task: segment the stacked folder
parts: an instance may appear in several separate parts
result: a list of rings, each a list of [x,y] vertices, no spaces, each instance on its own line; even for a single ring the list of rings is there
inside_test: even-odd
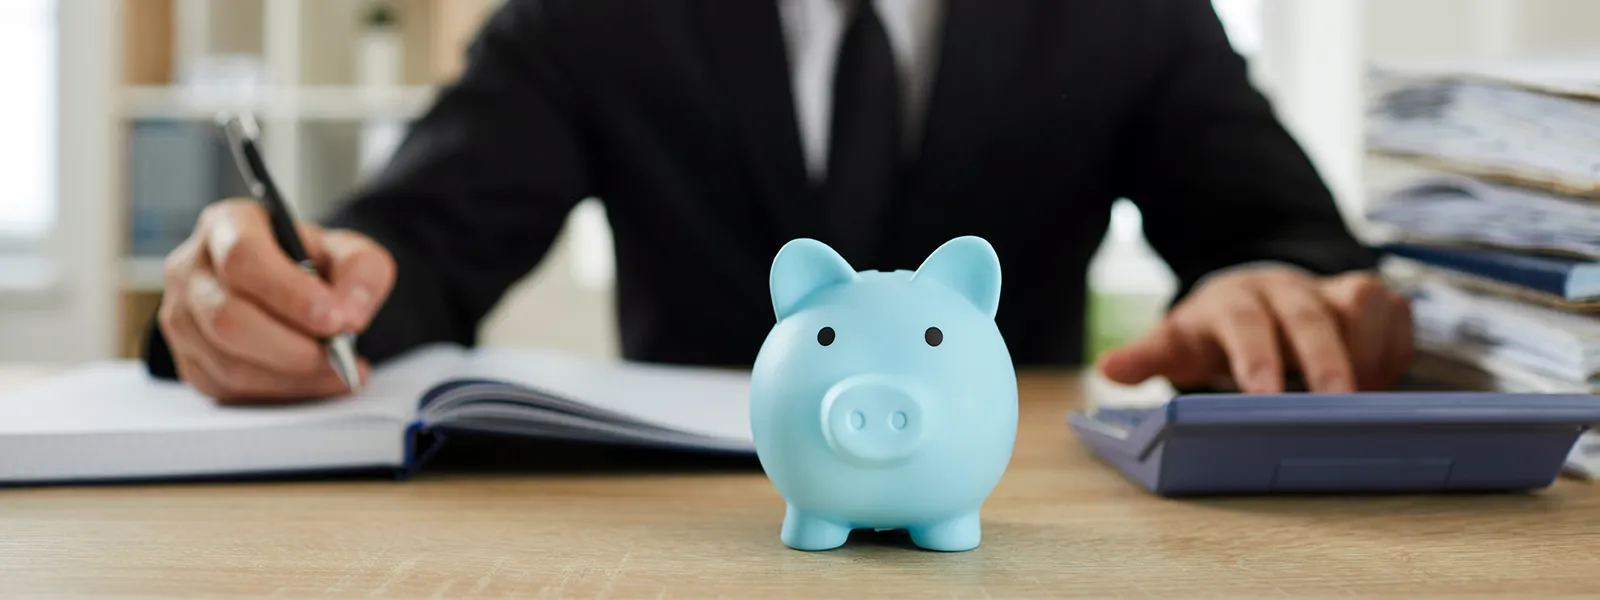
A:
[[[1600,60],[1599,56],[1375,69],[1373,73],[1367,144],[1373,158],[1403,165],[1415,174],[1380,192],[1365,215],[1378,232],[1385,276],[1412,296],[1419,353],[1415,375],[1455,387],[1524,392],[1600,392]],[[1568,469],[1592,477],[1600,476],[1600,437],[1590,433],[1574,447]]]

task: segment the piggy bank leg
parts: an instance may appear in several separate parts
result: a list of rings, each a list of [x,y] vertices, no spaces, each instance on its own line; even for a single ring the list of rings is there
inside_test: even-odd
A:
[[[979,545],[981,534],[979,511],[974,511],[952,519],[909,528],[909,532],[914,544],[922,548],[934,551],[957,552],[971,550]]]
[[[804,512],[796,508],[792,505],[788,505],[781,531],[781,539],[784,544],[796,550],[817,551],[833,549],[843,545],[847,540],[852,529]]]

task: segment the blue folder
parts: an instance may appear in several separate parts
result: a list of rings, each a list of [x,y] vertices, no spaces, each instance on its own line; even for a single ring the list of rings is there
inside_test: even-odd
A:
[[[1600,396],[1471,392],[1399,392],[1343,395],[1303,393],[1256,395],[1224,393],[1180,394],[1157,408],[1074,412],[1069,417],[1069,426],[1090,452],[1146,490],[1164,496],[1301,493],[1414,493],[1527,491],[1549,486],[1559,475],[1568,454],[1582,432],[1600,421]]]
[[[1427,244],[1394,243],[1378,246],[1379,254],[1399,257],[1520,289],[1549,295],[1570,302],[1592,301],[1600,297],[1600,263],[1584,258],[1486,248]]]

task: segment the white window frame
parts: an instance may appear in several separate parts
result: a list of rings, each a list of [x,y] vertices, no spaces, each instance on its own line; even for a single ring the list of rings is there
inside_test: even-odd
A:
[[[52,214],[49,218],[44,230],[35,234],[19,233],[0,226],[0,257],[16,258],[23,257],[36,257],[44,251],[49,243],[58,220],[58,214]],[[58,20],[54,27],[54,37],[57,45],[51,58],[55,65],[55,81],[60,82],[60,25]],[[59,185],[57,181],[51,181],[47,193],[53,195],[48,210],[53,213],[59,213]],[[18,287],[15,279],[4,277],[10,273],[4,267],[0,267],[0,290]],[[46,165],[55,177],[59,179],[60,163],[58,155]],[[56,109],[49,116],[50,120],[59,122],[59,106],[60,100],[58,87],[55,98],[50,99],[57,104]],[[62,0],[28,0],[45,2],[49,5],[47,10],[58,12]],[[49,145],[50,150],[57,150],[60,140],[51,139]],[[31,57],[22,57],[14,60],[31,60]]]
[[[0,338],[13,342],[0,347],[0,362],[78,363],[117,356],[118,245],[120,216],[119,185],[122,177],[119,92],[123,2],[71,0],[57,0],[57,75],[55,219],[45,238],[35,241],[13,240],[6,242],[11,254],[0,254],[9,272],[31,270],[31,285],[19,290],[0,287]]]

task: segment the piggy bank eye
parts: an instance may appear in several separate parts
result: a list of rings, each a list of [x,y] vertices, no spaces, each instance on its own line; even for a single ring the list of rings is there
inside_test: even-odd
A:
[[[834,330],[830,327],[824,327],[819,330],[817,337],[818,343],[823,346],[830,346],[835,340],[836,335]]]
[[[936,327],[930,327],[925,332],[925,340],[928,345],[936,347],[942,343],[943,339],[942,331]]]

